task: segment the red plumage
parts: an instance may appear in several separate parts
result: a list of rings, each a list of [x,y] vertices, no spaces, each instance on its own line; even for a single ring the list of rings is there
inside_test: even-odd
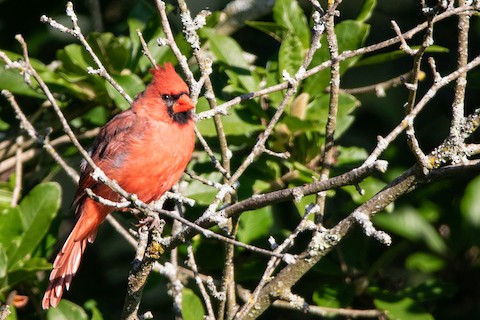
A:
[[[153,79],[142,94],[134,101],[131,108],[117,115],[103,127],[99,135],[94,142],[90,151],[91,156],[96,165],[101,168],[108,177],[117,181],[127,192],[136,194],[141,201],[148,203],[158,199],[178,181],[190,159],[194,148],[194,124],[191,111],[195,106],[189,97],[189,88],[176,72],[172,65],[167,63],[163,68],[152,69]],[[64,289],[69,289],[72,279],[79,267],[82,255],[88,242],[93,242],[99,226],[113,209],[94,201],[87,196],[84,190],[88,188],[101,197],[114,201],[120,201],[121,197],[109,188],[91,177],[92,168],[83,163],[79,185],[74,201],[78,220],[54,262],[47,289],[42,302],[42,308],[56,307],[62,296]]]

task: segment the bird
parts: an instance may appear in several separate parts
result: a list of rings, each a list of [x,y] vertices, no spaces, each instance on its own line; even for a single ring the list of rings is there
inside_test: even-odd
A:
[[[189,95],[189,88],[170,63],[166,63],[150,70],[153,75],[152,80],[142,93],[136,97],[130,108],[116,115],[103,127],[90,148],[89,153],[93,161],[109,178],[114,180],[125,190],[147,203],[157,200],[179,180],[190,160],[195,146],[194,122],[193,115],[195,106]],[[73,278],[78,269],[87,244],[94,241],[99,227],[106,217],[114,208],[95,201],[86,194],[85,189],[89,188],[98,196],[116,202],[121,201],[122,197],[105,185],[92,177],[93,169],[83,160],[81,164],[81,173],[78,187],[73,203],[75,210],[76,222],[70,234],[54,260],[47,288],[42,301],[43,310],[57,306],[65,290],[69,290]]]

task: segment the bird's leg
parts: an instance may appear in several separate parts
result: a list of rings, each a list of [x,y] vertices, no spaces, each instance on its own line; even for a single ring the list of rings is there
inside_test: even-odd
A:
[[[159,213],[149,210],[145,212],[139,211],[135,213],[134,211],[134,216],[138,219],[138,223],[135,226],[139,228],[139,229],[145,226],[148,226],[148,230],[150,231],[159,227],[164,224],[163,220],[160,219],[158,214]]]

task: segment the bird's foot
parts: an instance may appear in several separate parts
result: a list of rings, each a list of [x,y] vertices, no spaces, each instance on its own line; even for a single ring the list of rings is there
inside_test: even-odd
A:
[[[142,217],[136,216],[138,220],[138,222],[135,226],[140,229],[141,228],[145,226],[147,226],[149,231],[158,228],[162,225],[161,219],[159,218],[158,214],[151,212],[149,214],[145,216],[146,215],[142,214]]]

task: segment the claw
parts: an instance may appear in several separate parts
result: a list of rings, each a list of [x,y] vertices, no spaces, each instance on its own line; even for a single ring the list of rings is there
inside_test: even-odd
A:
[[[136,225],[135,223],[135,227],[139,228],[139,229],[145,226],[147,226],[149,231],[159,227],[161,224],[159,216],[156,214],[150,213],[149,215],[141,217],[136,216],[139,221]]]

